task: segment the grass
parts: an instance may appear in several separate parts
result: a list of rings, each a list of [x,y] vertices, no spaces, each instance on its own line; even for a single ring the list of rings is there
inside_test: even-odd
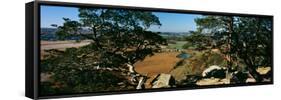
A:
[[[174,44],[169,43],[168,46],[169,49],[183,49],[183,45],[187,43],[186,41],[176,41],[176,43]]]

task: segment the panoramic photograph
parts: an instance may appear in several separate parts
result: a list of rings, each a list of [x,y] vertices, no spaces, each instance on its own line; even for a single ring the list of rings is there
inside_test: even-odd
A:
[[[40,5],[40,75],[39,96],[45,96],[84,93],[91,93],[110,92],[167,88],[189,88],[211,86],[240,85],[255,84],[272,83],[273,77],[273,21],[272,17],[254,16],[237,16],[231,15],[227,16],[217,15],[195,14],[167,12],[121,9],[99,8],[68,7],[45,5]]]

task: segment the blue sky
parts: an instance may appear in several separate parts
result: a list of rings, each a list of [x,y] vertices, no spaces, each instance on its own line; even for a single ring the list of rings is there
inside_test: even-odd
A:
[[[153,31],[168,32],[187,32],[191,30],[195,30],[196,29],[196,25],[194,21],[194,18],[198,17],[201,15],[191,14],[182,14],[176,13],[158,12],[153,12],[159,19],[162,25],[161,27],[155,26],[150,27],[149,30]],[[48,6],[41,6],[41,27],[52,27],[49,25],[53,24],[62,25],[63,21],[63,17],[69,18],[73,20],[79,20],[78,16],[79,12],[78,13],[78,8],[72,7],[66,7]]]

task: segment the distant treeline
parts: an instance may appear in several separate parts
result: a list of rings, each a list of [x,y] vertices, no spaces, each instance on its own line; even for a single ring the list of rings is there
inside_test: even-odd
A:
[[[43,40],[50,41],[61,40],[57,34],[56,35],[57,29],[58,28],[41,28],[41,32],[40,39]],[[75,36],[71,36],[69,37],[65,37],[64,40],[79,40],[83,39],[83,38]],[[87,30],[81,30],[83,31],[81,32],[86,34],[90,32]]]
[[[56,35],[57,29],[58,28],[41,28],[41,32],[40,39],[42,40],[51,41],[60,40],[58,35]],[[170,40],[182,40],[184,36],[187,36],[191,33],[187,32],[157,32],[160,33],[161,36],[166,38]],[[65,37],[64,40],[79,40],[83,39],[81,37],[73,36],[71,37]],[[86,30],[82,30],[82,34],[83,33],[85,34],[90,33],[90,31],[85,29]]]

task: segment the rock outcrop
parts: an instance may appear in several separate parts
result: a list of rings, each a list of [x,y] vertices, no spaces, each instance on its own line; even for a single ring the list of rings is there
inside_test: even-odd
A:
[[[152,86],[153,84],[152,88],[167,88],[172,87],[175,83],[175,81],[171,74],[165,74],[161,73],[163,74],[159,74],[158,77],[157,76],[154,82],[153,80]]]
[[[217,78],[211,77],[213,78],[205,78],[200,80],[196,82],[196,85],[202,86],[207,85],[217,85],[226,84],[230,84],[230,79],[228,79],[224,78],[224,79]]]
[[[209,67],[202,72],[202,77],[207,78],[212,78],[210,77],[219,78],[225,78],[226,70],[225,68],[220,67],[216,65],[213,65]]]

